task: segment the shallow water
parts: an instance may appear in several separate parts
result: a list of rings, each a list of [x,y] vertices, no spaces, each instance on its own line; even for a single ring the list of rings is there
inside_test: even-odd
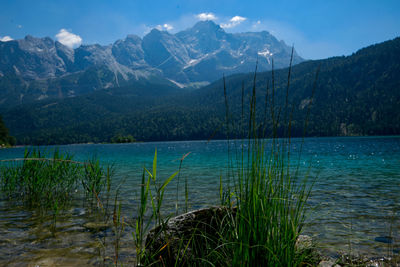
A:
[[[327,253],[334,255],[337,251],[375,256],[385,256],[395,254],[400,244],[400,137],[350,137],[345,138],[306,138],[303,147],[301,139],[292,139],[292,166],[299,167],[300,177],[308,176],[310,181],[315,181],[309,201],[310,207],[304,232],[311,235]],[[158,175],[165,178],[179,169],[180,159],[184,154],[191,152],[184,160],[179,178],[178,207],[182,212],[184,206],[183,185],[186,178],[189,183],[189,201],[191,209],[218,204],[218,192],[220,175],[226,176],[229,156],[227,141],[185,141],[183,142],[164,142],[102,145],[96,144],[57,146],[61,150],[73,154],[76,160],[84,160],[96,155],[104,164],[111,163],[115,166],[115,184],[121,183],[120,196],[124,218],[127,222],[132,222],[136,211],[139,188],[143,165],[151,169],[155,148],[158,154]],[[98,230],[88,227],[88,222],[101,220],[91,208],[83,204],[82,196],[77,195],[72,207],[59,216],[55,228],[52,222],[52,217],[45,218],[21,207],[18,203],[0,197],[0,265],[20,266],[18,265],[92,265],[111,264],[114,258],[113,227]],[[120,259],[127,264],[132,263],[134,259],[134,250],[131,227],[126,226],[121,238]],[[165,210],[175,211],[177,176],[166,193]],[[23,157],[24,148],[0,149],[0,159],[18,158]],[[392,236],[393,244],[378,242],[383,236]],[[239,148],[236,142],[230,149],[231,158],[235,158],[235,152]],[[302,152],[299,160],[298,153],[302,145]],[[47,147],[50,151],[56,147]]]

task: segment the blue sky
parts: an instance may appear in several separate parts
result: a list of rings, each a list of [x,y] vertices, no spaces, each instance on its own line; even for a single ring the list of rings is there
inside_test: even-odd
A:
[[[57,39],[74,48],[80,44],[109,44],[130,34],[142,36],[152,28],[159,27],[172,33],[191,27],[200,19],[212,19],[217,23],[224,26],[227,32],[259,31],[266,30],[290,45],[294,44],[295,48],[300,55],[309,59],[325,58],[331,56],[348,55],[360,48],[400,36],[400,0],[305,0],[300,1],[236,0],[187,0],[183,1],[171,0],[167,1],[155,0],[62,0],[0,0],[0,37],[3,41],[11,39],[19,39],[28,34],[39,37],[47,36]]]

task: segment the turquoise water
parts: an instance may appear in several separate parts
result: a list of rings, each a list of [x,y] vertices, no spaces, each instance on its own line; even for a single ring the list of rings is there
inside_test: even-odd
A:
[[[314,183],[309,203],[310,207],[304,231],[313,237],[327,253],[346,252],[365,254],[372,256],[385,256],[397,252],[400,245],[400,137],[391,137],[306,138],[303,145],[301,139],[292,139],[292,166],[299,167],[299,177],[308,176]],[[102,163],[113,164],[115,168],[115,183],[122,182],[120,195],[124,214],[128,218],[134,218],[137,205],[138,190],[144,165],[151,170],[154,153],[157,148],[158,155],[158,174],[165,178],[179,169],[180,159],[183,155],[190,152],[183,162],[179,180],[178,207],[181,211],[183,207],[183,183],[186,178],[189,183],[189,202],[192,209],[218,204],[218,192],[220,175],[226,177],[228,162],[228,141],[183,141],[125,144],[90,144],[57,146],[61,150],[73,154],[76,160],[84,160],[96,154]],[[82,226],[89,218],[88,211],[77,207],[72,208],[70,213],[61,221],[60,232],[55,235],[46,234],[46,221],[38,221],[32,212],[17,208],[10,208],[10,202],[3,199],[0,203],[0,234],[4,237],[0,244],[0,263],[14,264],[47,261],[51,263],[68,264],[72,257],[86,264],[97,264],[96,240],[99,236],[86,230]],[[129,226],[123,236],[122,257],[128,261],[134,250]],[[177,178],[166,193],[165,210],[175,211]],[[18,158],[23,156],[24,148],[0,149],[0,159]],[[391,236],[394,242],[388,245],[374,240],[384,236]],[[240,143],[236,142],[231,145],[229,157],[233,159]],[[49,151],[55,147],[48,147]],[[299,159],[300,146],[301,154]]]

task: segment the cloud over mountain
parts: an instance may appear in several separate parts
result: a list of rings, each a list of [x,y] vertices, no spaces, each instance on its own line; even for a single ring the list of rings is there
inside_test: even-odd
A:
[[[225,23],[221,24],[221,27],[227,29],[232,28],[237,26],[246,20],[247,18],[240,16],[235,16],[231,18],[228,23]]]
[[[161,25],[157,25],[155,28],[161,31],[164,30],[169,31],[174,29],[174,27],[170,24],[164,23],[166,24]]]
[[[61,29],[57,35],[56,36],[57,41],[70,48],[75,48],[80,46],[82,42],[82,38],[80,36],[70,32],[65,29]]]
[[[196,15],[196,19],[197,18],[200,20],[215,20],[218,18],[214,15],[216,14],[214,14],[210,12],[211,13],[201,13]]]
[[[9,37],[11,36],[7,36],[1,37],[0,35],[0,41],[5,42],[14,40],[12,39],[14,38]]]

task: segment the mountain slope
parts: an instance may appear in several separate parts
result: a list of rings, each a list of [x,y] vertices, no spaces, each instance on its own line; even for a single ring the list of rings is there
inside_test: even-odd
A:
[[[142,39],[134,35],[128,35],[124,40],[118,40],[113,44],[104,46],[96,44],[81,46],[73,50],[49,38],[37,38],[29,36],[21,40],[14,40],[0,43],[0,107],[10,107],[14,105],[30,103],[46,98],[59,98],[72,97],[101,89],[124,86],[131,81],[138,80],[164,79],[172,82],[181,87],[191,88],[210,83],[220,78],[223,74],[228,75],[235,73],[252,71],[258,58],[260,71],[271,69],[273,56],[276,68],[287,67],[292,50],[283,41],[279,41],[267,32],[234,34],[227,33],[218,25],[211,21],[202,21],[187,30],[174,34],[154,29]],[[294,53],[294,63],[298,63],[304,60]]]
[[[127,86],[121,89],[100,90],[84,96],[57,100],[56,104],[47,100],[3,111],[5,121],[20,143],[35,144],[86,142],[109,142],[113,136],[130,134],[138,140],[175,140],[221,138],[227,137],[223,126],[225,119],[225,110],[223,88],[223,82],[220,80],[203,88],[192,91],[184,91],[170,87],[170,92],[160,95],[166,90],[157,85],[153,86],[154,91],[147,94],[137,85]],[[317,85],[310,112],[307,135],[316,136],[400,134],[400,76],[400,38],[395,39],[362,49],[348,57],[336,57],[323,60],[309,61],[293,66],[288,101],[290,106],[288,110],[293,110],[292,136],[302,136],[308,108],[311,102],[313,86],[317,69],[320,68]],[[250,73],[233,75],[226,78],[227,92],[231,119],[235,121],[232,132],[241,134],[242,83],[244,87],[245,118],[249,117],[247,113],[254,75]],[[265,101],[266,87],[269,81],[269,96],[272,96],[272,72],[257,73],[256,85],[259,121],[264,121],[264,111],[271,112],[271,100],[266,111],[264,105]],[[281,106],[282,119],[284,114],[288,69],[274,70],[274,104],[276,113]]]
[[[329,135],[365,135],[400,134],[400,114],[399,110],[400,96],[400,38],[391,40],[362,49],[348,57],[336,57],[322,60],[308,61],[292,67],[289,95],[289,102],[293,107],[293,118],[298,125],[298,134],[302,133],[304,122],[299,125],[298,123],[305,120],[306,109],[311,99],[313,86],[317,69],[320,69],[309,121],[308,135],[322,136]],[[241,109],[241,90],[243,81],[246,95],[252,91],[254,74],[246,75],[235,75],[227,79],[227,86],[231,109],[236,112]],[[190,106],[204,106],[205,102],[208,107],[224,106],[224,100],[222,88],[222,80],[195,92],[190,99],[196,99]],[[274,71],[275,87],[275,103],[283,108],[285,99],[288,73],[287,69]],[[266,85],[270,84],[270,95],[272,77],[271,72],[257,74],[257,94],[260,106],[264,104]],[[259,113],[263,113],[263,108],[260,107]]]
[[[54,41],[48,37],[44,38],[36,38],[28,35],[24,39],[5,42],[0,42],[0,73],[4,74],[13,73],[19,75],[23,78],[28,79],[36,79],[56,77],[64,74],[68,72],[68,65],[71,65],[73,58],[73,51],[59,43]]]

